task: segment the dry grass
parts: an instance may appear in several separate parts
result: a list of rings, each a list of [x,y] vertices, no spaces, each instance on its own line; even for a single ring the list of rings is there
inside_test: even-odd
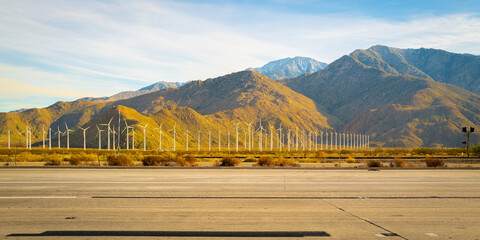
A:
[[[220,162],[219,166],[229,167],[233,167],[239,165],[241,161],[239,159],[229,156],[222,158],[221,162]]]
[[[368,160],[364,163],[366,163],[367,167],[383,167],[383,163],[381,161],[377,160]]]
[[[184,167],[195,167],[199,165],[196,163],[196,159],[194,156],[190,155],[183,156],[179,154],[175,158],[175,162],[181,166]]]
[[[51,155],[46,155],[43,160],[45,161],[45,166],[57,166],[62,164],[63,159],[63,155],[59,154],[49,154]]]
[[[394,162],[394,166],[398,168],[401,168],[406,166],[406,163],[404,159],[397,157],[395,157]]]
[[[431,156],[426,156],[425,158],[425,162],[427,167],[444,167],[444,161],[442,159],[430,157]]]
[[[120,154],[119,156],[111,155],[107,156],[107,162],[109,166],[133,166],[135,165],[133,159],[129,157],[131,156]]]
[[[260,157],[257,164],[259,166],[267,167],[270,166],[274,166],[275,164],[275,160],[271,157]]]

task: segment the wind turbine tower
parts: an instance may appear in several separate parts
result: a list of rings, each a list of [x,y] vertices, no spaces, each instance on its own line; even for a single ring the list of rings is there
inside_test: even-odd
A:
[[[69,129],[66,123],[65,124],[66,128],[67,140],[67,150],[69,150],[69,132],[73,132],[73,130]]]
[[[84,150],[86,150],[86,130],[90,127],[84,128],[78,127],[83,130],[83,134],[84,146]]]

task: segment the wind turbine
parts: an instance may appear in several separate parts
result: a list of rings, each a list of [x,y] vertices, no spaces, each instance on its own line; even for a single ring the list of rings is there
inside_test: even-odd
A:
[[[10,129],[8,129],[8,149],[10,149]]]
[[[69,132],[73,132],[73,130],[69,129],[68,128],[67,124],[65,123],[66,128],[67,140],[67,150],[69,150]]]
[[[228,146],[228,150],[230,153],[230,133],[228,130],[227,134],[228,138],[227,137]]]
[[[256,130],[259,130],[259,149],[261,153],[263,150],[263,145],[262,147],[263,143],[262,134],[264,129],[262,125],[261,126],[261,122],[260,120],[260,125],[258,129]]]
[[[98,149],[101,150],[101,132],[105,130],[101,130],[98,126],[97,124],[96,127],[98,131],[97,133],[99,142]]]
[[[209,135],[209,146],[208,150],[210,153],[211,149],[211,131],[208,131]]]
[[[248,150],[247,149],[247,131],[248,130],[244,129],[244,151]]]
[[[146,127],[148,126],[148,122],[145,126],[140,125],[143,129],[144,140],[143,143],[144,147],[143,151],[146,151]]]
[[[318,145],[318,130],[315,130],[315,142],[314,140],[315,144],[315,153],[317,151]]]
[[[238,127],[240,123],[236,123],[235,125],[236,133],[236,152],[238,152]]]
[[[174,128],[168,131],[173,131],[173,150],[175,153],[176,149],[176,142],[175,144],[176,140],[176,124],[175,122]]]
[[[84,146],[84,150],[86,150],[86,131],[90,126],[86,128],[78,127],[83,130],[83,134]]]
[[[61,146],[61,136],[62,132],[60,130],[58,125],[57,127],[58,141],[58,147],[60,150]]]
[[[51,129],[49,126],[49,138],[48,136],[49,140],[49,150],[51,150]]]
[[[273,130],[274,126],[269,123],[270,131],[270,137],[271,137],[270,141],[271,139],[270,144],[271,142],[270,146],[270,150],[273,151],[273,134],[274,136]]]
[[[124,121],[126,126],[124,130],[123,131],[127,130],[125,131],[127,131],[126,134],[126,149],[129,150],[129,129],[132,128],[132,127],[128,125],[126,120],[124,117]]]
[[[186,151],[188,151],[188,146],[189,148],[188,144],[189,146],[188,141],[188,130],[186,130]]]
[[[46,134],[44,126],[42,126],[42,134],[43,146],[42,144],[43,148],[44,150],[45,148],[45,132]]]
[[[282,150],[282,144],[283,146],[282,139],[283,139],[282,136],[282,125],[281,123],[279,129],[276,130],[279,130],[279,149],[281,153]]]
[[[101,124],[99,125],[106,126],[107,126],[107,148],[109,152],[110,150],[110,131],[111,133],[110,123],[112,122],[113,118],[113,116],[108,123],[109,124]]]
[[[298,132],[298,127],[296,127],[295,138],[296,136],[296,142],[295,140],[296,144],[295,151],[298,151],[298,145],[299,141]]]
[[[251,151],[252,144],[251,133],[251,125],[253,122],[253,121],[249,123],[243,122],[247,125],[248,131],[247,129],[248,133],[248,150]]]
[[[162,151],[161,137],[162,133],[162,124],[164,123],[161,123],[159,127],[160,128],[156,128],[154,129],[159,129],[159,151]]]
[[[201,134],[201,132],[199,131],[197,132],[198,146],[198,151],[200,151],[201,141],[200,143],[201,138],[200,140]]]
[[[113,140],[112,143],[112,148],[114,152],[116,147],[116,146],[115,142],[116,144],[115,138],[116,134],[115,127],[113,124],[112,129],[112,131],[111,129],[113,139],[111,140]]]
[[[287,131],[287,147],[288,145],[287,149],[289,153],[290,151],[290,141],[291,135],[290,137],[291,134],[290,129],[291,131],[290,127]]]
[[[218,132],[219,136],[218,147],[218,151],[221,151],[221,131]]]

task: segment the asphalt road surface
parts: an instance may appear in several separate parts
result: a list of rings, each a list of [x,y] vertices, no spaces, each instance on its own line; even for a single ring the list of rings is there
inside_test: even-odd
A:
[[[109,169],[1,168],[0,173],[0,239],[189,239],[480,239],[480,170],[455,170],[447,169],[370,171],[366,169],[326,170],[277,169]]]

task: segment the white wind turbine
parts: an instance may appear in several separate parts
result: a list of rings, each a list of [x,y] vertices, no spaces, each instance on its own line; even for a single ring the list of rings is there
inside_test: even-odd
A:
[[[116,147],[116,146],[115,142],[116,143],[115,139],[116,135],[115,127],[113,124],[112,127],[111,131],[113,140],[112,143],[112,148],[114,152]]]
[[[244,151],[248,150],[247,149],[247,131],[248,130],[244,129]]]
[[[271,139],[270,144],[270,150],[273,151],[273,135],[274,135],[273,131],[274,125],[271,125],[269,122],[270,132],[270,141]]]
[[[209,137],[209,146],[208,150],[210,153],[211,149],[211,131],[208,131]]]
[[[238,131],[238,127],[240,123],[236,123],[235,125],[236,133],[236,152],[238,152],[238,135],[239,135]]]
[[[48,136],[49,140],[49,150],[51,150],[51,129],[49,126],[49,138]]]
[[[124,121],[126,126],[124,130],[122,132],[126,130],[126,149],[129,150],[129,140],[130,136],[129,133],[129,129],[134,128],[130,126],[127,123],[126,119],[124,117]]]
[[[253,122],[253,121],[249,123],[243,122],[247,125],[248,131],[247,129],[248,133],[248,150],[251,151],[252,144],[251,133],[251,125]]]
[[[168,131],[173,131],[173,150],[175,153],[176,149],[176,124],[175,122],[174,128]]]
[[[219,138],[218,143],[218,151],[221,151],[221,131],[219,131],[218,134],[219,135],[218,140]]]
[[[143,126],[141,125],[140,125],[143,129],[143,133],[144,139],[143,143],[144,147],[143,151],[146,151],[146,127],[148,126],[148,122],[147,124]]]
[[[82,128],[83,134],[84,150],[86,150],[86,131],[89,127],[90,129],[90,126],[86,128],[79,127],[81,130]]]
[[[315,130],[315,141],[314,139],[315,145],[315,153],[317,151],[318,145],[318,130]]]
[[[10,149],[10,129],[8,129],[8,149]]]
[[[187,148],[189,148],[188,139],[188,130],[186,130],[186,151],[190,150]]]
[[[61,134],[64,134],[60,131],[59,126],[57,126],[58,141],[58,147],[60,150],[61,146]]]
[[[197,140],[198,144],[198,150],[196,151],[200,151],[201,144],[200,140],[201,142],[201,137],[200,139],[201,135],[201,132],[199,131],[197,131],[197,136],[198,142]]]
[[[100,124],[98,125],[107,126],[107,148],[109,152],[110,150],[110,131],[111,133],[110,123],[112,122],[113,118],[113,116],[108,123],[109,124]]]
[[[299,138],[298,131],[298,127],[296,127],[295,138],[296,138],[295,145],[296,143],[295,150],[296,151],[298,151]]]
[[[67,150],[69,150],[69,133],[72,132],[73,132],[73,130],[68,128],[67,124],[65,123],[66,128],[67,140]]]
[[[228,130],[227,135],[228,148],[228,152],[230,152],[230,133]]]
[[[287,131],[287,149],[289,153],[290,151],[290,143],[291,145],[290,141],[291,135],[290,137],[291,133],[291,129],[289,128]]]
[[[282,139],[283,139],[282,136],[282,125],[281,123],[279,129],[276,130],[279,130],[279,150],[281,153],[282,149],[282,144],[283,146]]]
[[[101,132],[105,130],[101,130],[98,126],[97,124],[96,126],[97,130],[98,130],[97,134],[99,142],[98,143],[98,149],[101,150]]]
[[[263,150],[263,139],[262,137],[264,136],[262,136],[264,128],[263,127],[261,124],[261,120],[260,123],[260,125],[258,129],[259,133],[259,149],[261,153]]]
[[[44,126],[42,126],[42,135],[43,145],[42,146],[44,150],[45,148],[45,134],[46,132]]]
[[[160,128],[156,128],[154,129],[159,129],[159,151],[162,151],[161,137],[162,135],[162,124],[164,123],[161,123],[159,127]]]

